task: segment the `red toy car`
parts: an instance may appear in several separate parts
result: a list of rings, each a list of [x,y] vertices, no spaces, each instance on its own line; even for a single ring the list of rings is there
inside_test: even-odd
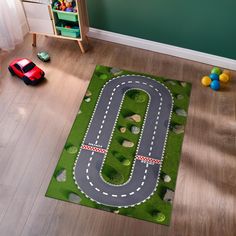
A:
[[[12,76],[16,75],[23,80],[26,85],[33,85],[37,84],[41,81],[44,80],[44,75],[45,75],[44,71],[43,71],[35,65],[32,61],[25,58],[19,58],[21,59],[17,59],[11,62],[8,68]]]

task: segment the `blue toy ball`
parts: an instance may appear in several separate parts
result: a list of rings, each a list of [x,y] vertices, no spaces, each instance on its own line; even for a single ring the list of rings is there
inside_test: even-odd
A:
[[[220,82],[217,80],[213,80],[210,85],[211,88],[216,91],[220,89]]]
[[[219,80],[219,75],[215,73],[211,73],[209,77],[213,80]]]

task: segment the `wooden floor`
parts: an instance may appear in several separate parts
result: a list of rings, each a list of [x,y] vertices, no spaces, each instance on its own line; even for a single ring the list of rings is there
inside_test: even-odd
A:
[[[60,236],[167,236],[201,236],[205,235],[214,236],[221,236],[236,235],[236,82],[236,73],[234,72],[234,81],[220,92],[215,92],[200,86],[199,79],[210,71],[211,67],[206,65],[147,51],[91,39],[92,47],[86,54],[82,55],[77,44],[70,41],[44,37],[39,37],[38,48],[31,48],[31,38],[27,36],[25,42],[12,52],[1,56],[0,79],[0,236],[24,235],[33,236],[55,235]],[[189,81],[193,84],[187,125],[177,183],[171,225],[167,227],[97,210],[44,197],[49,182],[91,77],[96,64],[100,64],[167,77],[180,80]],[[19,57],[29,57],[45,70],[47,79],[46,83],[36,87],[25,86],[22,81],[10,77],[7,68],[8,64],[12,59]],[[37,60],[36,53],[41,50],[46,50],[50,53],[52,60],[48,65]]]

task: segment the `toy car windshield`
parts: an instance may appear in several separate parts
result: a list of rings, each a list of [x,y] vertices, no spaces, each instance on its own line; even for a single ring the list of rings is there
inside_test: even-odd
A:
[[[32,62],[30,62],[30,63],[26,65],[23,69],[24,73],[26,73],[31,70],[35,67],[35,64]]]

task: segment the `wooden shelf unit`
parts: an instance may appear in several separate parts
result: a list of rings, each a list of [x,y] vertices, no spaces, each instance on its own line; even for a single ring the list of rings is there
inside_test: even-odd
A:
[[[85,53],[85,44],[88,45],[88,40],[87,35],[89,27],[88,26],[88,17],[87,13],[86,0],[74,0],[77,12],[67,12],[53,9],[53,5],[56,0],[51,1],[43,0],[45,1],[34,0],[28,1],[24,0],[23,5],[29,28],[33,36],[33,46],[36,47],[36,39],[37,39],[36,35],[39,34],[54,37],[72,40],[77,41],[82,53]],[[65,17],[67,13],[69,17],[75,16],[76,20],[70,21],[72,20],[64,20],[59,18],[59,15],[64,15]],[[80,36],[61,35],[67,32],[72,35],[74,31],[78,32],[79,28]],[[70,26],[78,28],[72,29],[68,28]],[[59,27],[61,27],[63,33],[60,32]]]

